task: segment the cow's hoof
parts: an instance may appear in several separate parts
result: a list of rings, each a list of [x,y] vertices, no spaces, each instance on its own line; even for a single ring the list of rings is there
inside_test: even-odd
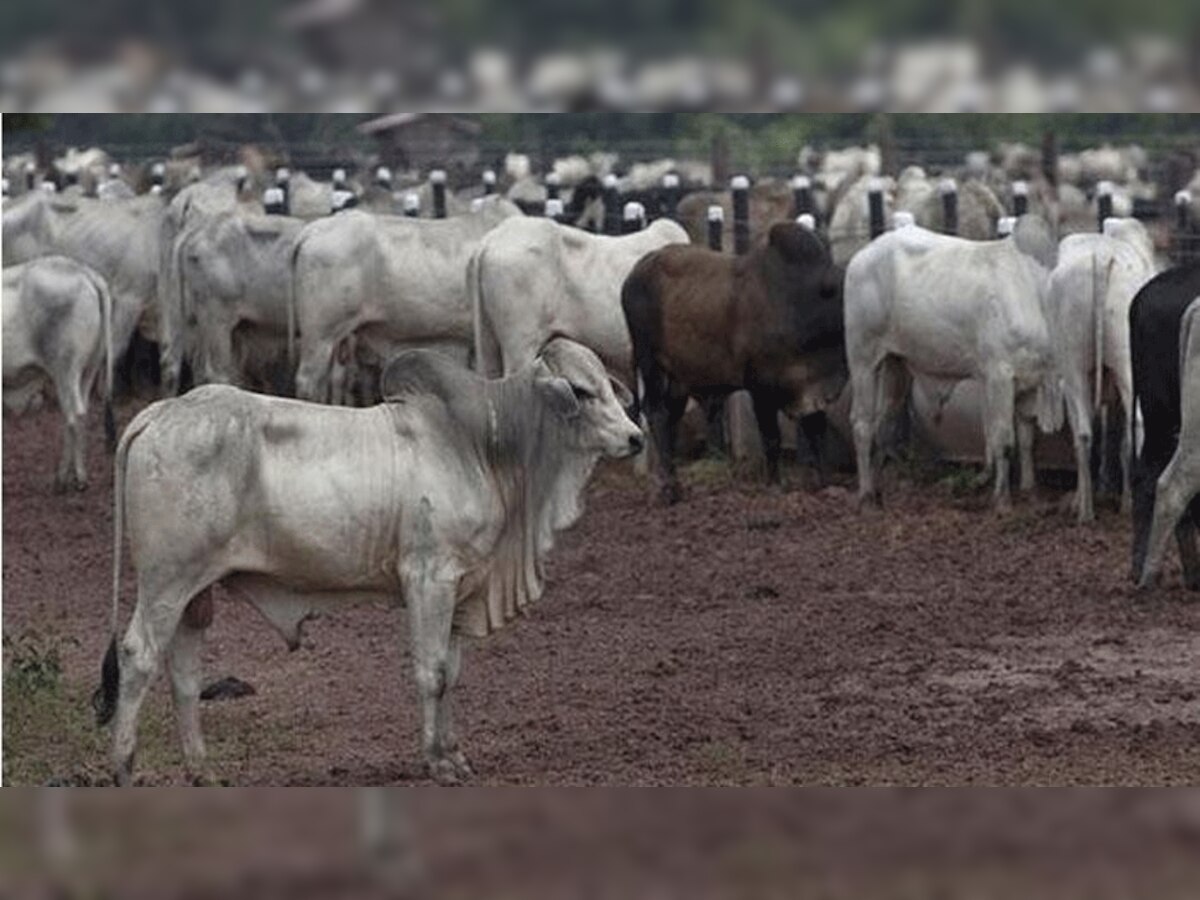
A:
[[[683,499],[683,493],[681,487],[676,483],[670,483],[662,486],[659,492],[659,499],[662,505],[669,506],[673,505],[679,502]]]
[[[56,477],[52,484],[52,491],[57,494],[65,494],[69,488],[69,483],[65,478]]]
[[[445,786],[459,786],[472,775],[471,770],[463,759],[461,767],[452,757],[444,757],[428,763],[430,777],[440,785]]]
[[[88,484],[86,480],[75,480],[73,484],[74,490],[77,492],[84,492],[88,489]]]

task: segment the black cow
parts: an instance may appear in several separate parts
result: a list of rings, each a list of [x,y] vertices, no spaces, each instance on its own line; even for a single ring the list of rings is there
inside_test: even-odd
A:
[[[1136,580],[1141,572],[1153,517],[1156,482],[1175,452],[1181,421],[1180,363],[1180,323],[1183,312],[1200,293],[1200,262],[1165,270],[1144,285],[1133,300],[1129,311],[1133,383],[1135,406],[1141,409],[1144,437],[1142,446],[1134,461],[1132,473],[1134,539],[1132,577]],[[1191,523],[1185,523],[1177,532],[1182,548]],[[1200,503],[1193,503],[1190,509],[1191,518],[1200,523]]]
[[[671,245],[647,255],[635,267],[622,287],[622,305],[634,348],[634,362],[643,384],[637,404],[645,409],[657,449],[659,478],[663,499],[673,503],[680,495],[673,462],[675,432],[690,395],[709,402],[742,388],[750,392],[767,459],[769,480],[778,482],[780,449],[779,410],[799,416],[820,468],[819,445],[825,426],[823,407],[837,397],[847,380],[842,293],[843,272],[833,264],[827,245],[815,234],[799,225],[784,222],[771,227],[768,237],[740,258],[691,245]]]

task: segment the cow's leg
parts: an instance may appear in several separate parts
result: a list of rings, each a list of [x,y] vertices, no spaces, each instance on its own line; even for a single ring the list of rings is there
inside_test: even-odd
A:
[[[1122,383],[1120,378],[1118,387],[1121,399],[1124,418],[1122,429],[1120,448],[1121,486],[1121,513],[1128,516],[1132,509],[1132,461],[1134,449],[1134,434],[1136,427],[1136,410],[1132,390],[1131,379],[1129,384]]]
[[[1008,512],[1011,508],[1010,485],[1010,470],[1014,439],[1014,385],[1011,373],[1002,370],[988,376],[985,385],[984,421],[986,430],[987,462],[995,471],[995,482],[993,498],[997,512]]]
[[[860,507],[869,504],[879,505],[881,499],[876,483],[874,444],[879,423],[880,362],[876,362],[868,367],[852,370],[851,418],[859,485],[858,500]]]
[[[1066,407],[1069,425],[1072,433],[1077,475],[1077,486],[1075,498],[1075,509],[1080,523],[1094,521],[1094,490],[1091,469],[1092,431],[1091,414],[1081,388],[1069,383],[1067,389]]]
[[[750,392],[756,420],[758,425],[766,462],[767,479],[770,484],[777,485],[781,482],[780,470],[781,436],[778,422],[779,408],[773,397],[769,393],[760,389]]]
[[[296,373],[296,396],[301,399],[325,403],[329,402],[329,373],[334,361],[335,341],[313,339],[301,341],[301,354]]]
[[[189,603],[169,646],[167,655],[179,736],[188,775],[194,782],[202,782],[204,778],[205,747],[200,727],[199,711],[202,680],[201,657],[204,635],[212,620],[212,604],[211,588],[206,588]]]
[[[1020,468],[1020,480],[1019,487],[1022,492],[1030,492],[1034,489],[1036,481],[1036,474],[1034,460],[1035,425],[1033,420],[1023,415],[1018,415],[1016,419],[1016,435]]]
[[[136,740],[137,722],[142,704],[161,663],[163,654],[171,644],[188,601],[210,581],[177,581],[163,585],[140,580],[138,587],[138,602],[126,632],[118,647],[119,689],[113,731],[113,760],[116,780],[119,785],[131,784]]]
[[[64,419],[63,449],[55,481],[55,489],[62,491],[70,489],[84,490],[87,485],[87,479],[83,447],[86,416],[86,404],[83,393],[82,373],[73,369],[55,379],[56,396]]]
[[[1189,510],[1185,512],[1175,529],[1175,534],[1181,557],[1184,585],[1190,590],[1200,590],[1200,553],[1197,548],[1196,526]]]
[[[441,783],[456,783],[472,775],[469,764],[458,747],[448,748],[442,743],[448,729],[441,719],[449,712],[449,693],[458,674],[455,643],[452,639],[452,625],[458,577],[450,578],[440,571],[436,558],[428,553],[428,544],[432,542],[431,522],[424,523],[415,522],[417,546],[402,566],[401,579],[409,617],[415,674],[422,705],[422,743],[425,759],[431,776]],[[416,517],[428,516],[427,510],[417,510]]]
[[[1138,581],[1139,588],[1146,588],[1155,584],[1172,532],[1176,531],[1181,518],[1191,502],[1194,492],[1190,487],[1200,483],[1200,458],[1194,462],[1183,458],[1178,452],[1172,459],[1157,482],[1154,499],[1153,516],[1144,559]]]
[[[677,389],[664,379],[664,384],[652,399],[647,394],[647,415],[655,445],[656,464],[661,499],[668,504],[678,502],[682,496],[675,464],[675,450],[678,425],[685,411],[688,398],[686,394],[680,395]]]

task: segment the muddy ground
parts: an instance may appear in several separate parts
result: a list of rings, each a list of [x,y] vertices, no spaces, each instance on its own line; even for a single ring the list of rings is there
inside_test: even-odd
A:
[[[609,898],[873,898],[877,900],[1043,898],[1191,898],[1200,873],[1200,797],[1195,789],[1115,791],[1082,788],[1071,790],[716,790],[628,791],[538,789],[515,791],[390,790],[386,821],[393,827],[392,855],[382,859],[367,857],[356,837],[356,790],[74,791],[64,805],[76,849],[74,866],[47,868],[32,824],[49,792],[9,791],[0,802],[0,895],[19,897],[104,896],[126,898],[369,898],[382,897]]]
[[[1044,488],[1005,519],[989,512],[986,494],[965,489],[962,473],[890,472],[883,512],[856,513],[850,476],[822,492],[770,491],[708,463],[692,467],[686,503],[659,508],[627,467],[602,470],[590,489],[586,514],[552,554],[548,592],[529,616],[489,639],[468,644],[456,699],[460,733],[481,785],[869,785],[1170,785],[1200,782],[1200,611],[1169,569],[1163,590],[1135,597],[1128,580],[1129,526],[1114,510],[1102,510],[1098,525],[1075,526],[1060,491]],[[106,735],[93,729],[87,703],[108,638],[112,470],[93,414],[89,460],[92,489],[64,497],[50,491],[60,432],[53,409],[3,421],[3,622],[6,639],[5,774],[9,783],[104,783],[107,776]],[[236,785],[426,784],[418,754],[418,714],[402,611],[364,605],[309,623],[302,648],[292,654],[250,607],[221,601],[205,654],[208,676],[235,675],[257,688],[249,698],[204,704],[203,722],[217,780]],[[146,706],[138,772],[147,785],[183,783],[166,684],[161,678]],[[132,607],[131,576],[125,573],[123,622]]]

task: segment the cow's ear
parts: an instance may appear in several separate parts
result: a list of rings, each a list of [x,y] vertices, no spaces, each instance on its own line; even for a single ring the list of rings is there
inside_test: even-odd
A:
[[[572,420],[580,414],[580,406],[570,383],[565,379],[558,377],[548,377],[535,380],[535,387],[543,399],[555,414],[566,420]]]
[[[789,263],[802,264],[822,258],[824,254],[822,245],[817,237],[802,226],[788,222],[773,225],[769,234],[770,245]]]
[[[620,381],[614,378],[610,378],[610,383],[617,399],[621,406],[626,409],[630,409],[633,404],[633,396],[630,390]]]

